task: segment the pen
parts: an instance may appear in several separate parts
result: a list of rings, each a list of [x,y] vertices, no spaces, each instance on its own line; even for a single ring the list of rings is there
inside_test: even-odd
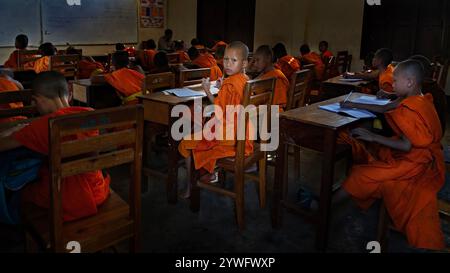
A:
[[[351,91],[344,100],[343,104],[345,104],[350,97],[352,95],[353,91]]]

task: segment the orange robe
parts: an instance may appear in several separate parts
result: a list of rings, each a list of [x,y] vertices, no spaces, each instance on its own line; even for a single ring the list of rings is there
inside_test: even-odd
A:
[[[218,47],[223,46],[225,46],[226,48],[227,45],[228,44],[223,41],[219,41],[210,49],[215,52],[218,48]]]
[[[154,58],[157,53],[157,51],[152,49],[148,49],[150,50],[144,50],[144,66],[146,66],[150,71],[150,69],[154,68]]]
[[[289,81],[292,79],[293,74],[301,69],[301,65],[295,57],[288,55],[286,55],[278,60],[276,64],[275,63],[275,68],[280,69]]]
[[[144,75],[134,70],[127,68],[122,68],[111,73],[105,75],[105,80],[119,92],[124,98],[124,104],[135,104],[139,101],[135,96],[141,93],[143,86],[143,81],[145,77]]]
[[[333,57],[333,53],[331,51],[327,50],[326,51],[322,53],[321,57],[322,59],[329,58]]]
[[[282,72],[278,69],[273,69],[275,70],[270,71],[259,77],[257,78],[262,79],[267,79],[275,77],[276,79],[276,83],[274,92],[273,96],[273,100],[272,104],[275,105],[280,105],[281,109],[282,109],[286,106],[287,102],[287,94],[290,87],[290,85],[289,81]]]
[[[214,81],[218,79],[223,76],[223,74],[220,68],[219,68],[215,59],[211,54],[205,53],[207,54],[201,54],[191,63],[201,68],[211,68],[210,81]]]
[[[50,56],[44,56],[32,62],[27,63],[24,65],[24,69],[27,70],[34,70],[37,74],[41,72],[48,71],[49,71],[50,67]]]
[[[190,62],[190,58],[188,54],[186,54],[188,53],[182,50],[180,50],[176,52],[179,53],[180,57],[180,62],[183,63]]]
[[[0,92],[7,91],[16,91],[20,90],[18,86],[12,81],[11,82],[8,78],[1,76],[0,77]],[[9,103],[5,105],[0,105],[0,109],[8,109],[19,108],[23,107],[23,103],[22,102],[19,102],[15,103]],[[14,117],[4,118],[0,118],[0,123],[7,122],[9,122],[21,119],[26,119],[26,117],[18,116]]]
[[[10,55],[8,59],[4,64],[4,67],[9,68],[16,69],[18,66],[18,56],[19,58],[18,50],[14,50]]]
[[[353,166],[351,173],[342,186],[357,202],[361,208],[366,209],[377,199],[383,199],[384,203],[396,229],[406,234],[409,244],[415,248],[436,249],[442,249],[444,245],[437,205],[437,193],[444,184],[445,174],[444,158],[441,144],[442,132],[438,116],[434,108],[431,94],[423,96],[412,96],[405,99],[396,109],[385,114],[386,118],[398,139],[402,134],[411,141],[412,146],[410,152],[403,152],[378,145],[374,145],[374,152],[370,153],[363,144],[345,134],[341,134],[341,139],[352,145],[354,160],[357,165]]]
[[[314,52],[310,52],[310,53],[303,55],[302,58],[303,59],[308,63],[314,64],[314,69],[316,76],[317,79],[321,80],[323,77],[325,66],[321,58],[318,54]]]
[[[394,66],[389,64],[385,71],[379,73],[379,88],[387,92],[391,92],[390,93],[394,92],[393,87],[393,76]]]
[[[105,71],[105,70],[104,66],[100,63],[98,62],[94,62],[86,60],[82,60],[79,62],[78,73],[78,78],[81,79],[86,79],[90,78],[93,72],[97,70]]]
[[[234,157],[236,153],[235,141],[231,140],[225,140],[225,136],[223,140],[207,140],[203,138],[202,140],[183,140],[178,147],[180,154],[187,158],[191,155],[191,150],[194,159],[195,167],[197,170],[202,168],[213,174],[217,159],[229,157]],[[222,85],[217,97],[214,102],[214,106],[220,106],[223,111],[224,119],[226,116],[226,106],[228,105],[232,106],[241,105],[245,86],[248,78],[245,74],[236,74],[225,79]],[[250,141],[247,134],[245,149],[245,154],[250,155],[253,151],[253,142]],[[227,128],[227,121],[216,115],[212,118],[216,118],[222,121],[224,128]],[[236,137],[237,127],[237,116],[234,116],[235,128],[229,128],[229,130],[234,130]]]
[[[109,178],[105,179],[100,170],[68,177],[62,179],[62,197],[63,221],[69,221],[79,219],[88,216],[93,215],[97,213],[97,206],[103,203],[109,195]],[[87,111],[92,109],[80,107],[68,107],[59,110],[54,113],[43,116],[32,122],[27,126],[12,135],[14,139],[24,146],[32,150],[45,155],[49,155],[49,145],[48,122],[50,118],[58,116],[77,113]],[[50,203],[49,188],[50,174],[47,166],[43,166],[40,171],[39,175],[40,179],[37,183],[28,184],[23,190],[22,195],[25,201],[31,202],[41,207],[48,208]],[[81,133],[66,140],[72,140],[81,138],[87,135],[94,135],[98,132],[90,132],[86,133]]]

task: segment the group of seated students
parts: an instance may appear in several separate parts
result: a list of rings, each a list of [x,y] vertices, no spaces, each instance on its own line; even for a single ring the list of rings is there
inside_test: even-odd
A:
[[[422,56],[414,56],[394,67],[392,63],[392,52],[387,49],[379,49],[373,59],[373,70],[344,76],[378,80],[379,86],[378,96],[393,95],[390,103],[384,106],[372,106],[343,102],[343,106],[366,109],[384,115],[393,132],[391,137],[376,134],[369,130],[360,128],[341,134],[339,140],[352,146],[354,165],[341,190],[341,195],[350,195],[362,209],[367,209],[377,199],[383,199],[396,228],[406,234],[410,245],[420,248],[441,249],[445,246],[439,222],[437,203],[437,193],[444,183],[444,166],[443,151],[440,143],[445,125],[445,114],[433,100],[439,90],[430,77],[431,65],[429,60]],[[220,41],[210,50],[194,39],[186,54],[182,41],[175,43],[174,51],[181,55],[187,66],[217,68],[217,74],[203,81],[202,86],[211,103],[224,110],[229,106],[241,105],[246,83],[249,79],[247,72],[253,72],[256,79],[276,78],[273,103],[283,109],[287,102],[287,93],[294,73],[306,63],[314,63],[317,78],[322,73],[323,59],[332,56],[325,41],[320,43],[321,54],[313,53],[307,44],[300,47],[300,58],[289,55],[284,45],[280,42],[272,48],[268,45],[262,45],[257,48],[250,63],[248,46],[241,42],[227,43]],[[33,101],[42,116],[24,127],[17,127],[0,134],[0,152],[22,146],[47,156],[49,149],[48,134],[48,119],[55,116],[93,110],[87,108],[70,106],[68,100],[68,88],[66,79],[56,71],[40,71],[33,83]],[[107,198],[109,191],[109,177],[105,177],[98,171],[66,178],[62,201],[64,220],[69,221],[95,214],[98,206]],[[207,182],[214,179],[216,160],[236,155],[235,141],[210,139],[192,140],[182,140],[178,147],[181,155],[201,173],[201,179]],[[140,66],[130,64],[129,52],[120,47],[112,56],[113,69],[109,72],[92,76],[92,80],[108,82],[122,94],[124,104],[137,104],[136,95],[140,93],[145,75]],[[49,207],[48,169],[43,169],[40,181],[24,187],[24,198],[42,207]],[[143,46],[143,60],[148,70],[161,72],[169,67],[165,50],[157,52],[155,42],[149,39]],[[0,75],[0,90],[20,89],[21,85],[6,75]],[[220,90],[216,98],[210,92],[211,81],[216,79]],[[216,111],[211,118],[225,122],[226,111]],[[250,155],[253,151],[253,141],[246,139],[245,154]],[[46,44],[42,52],[50,55],[56,53]],[[87,57],[83,59],[88,67],[92,61]],[[22,38],[18,37],[19,48],[23,48]],[[103,68],[92,65],[94,70]],[[215,50],[215,57],[209,54]]]

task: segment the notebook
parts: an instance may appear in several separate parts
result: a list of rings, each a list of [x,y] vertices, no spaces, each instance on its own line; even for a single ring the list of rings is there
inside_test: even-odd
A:
[[[351,101],[351,102],[356,103],[366,104],[373,105],[378,105],[383,106],[381,105],[386,105],[392,101],[388,99],[379,99],[374,96],[364,96],[364,95],[352,100]]]
[[[348,115],[349,116],[360,119],[365,118],[376,118],[376,115],[375,115],[369,111],[365,110],[358,109],[342,108],[339,103],[336,103],[332,104],[320,106],[319,107],[320,109],[340,114]]]
[[[206,93],[203,91],[197,91],[184,87],[186,88],[181,88],[165,90],[164,93],[166,94],[170,94],[174,95],[178,97],[189,97],[206,96]],[[220,89],[216,87],[212,85],[211,84],[210,91],[211,92],[213,96],[214,95],[218,94],[219,90]]]
[[[363,81],[363,79],[353,78],[340,78],[339,81],[346,82],[354,82]]]

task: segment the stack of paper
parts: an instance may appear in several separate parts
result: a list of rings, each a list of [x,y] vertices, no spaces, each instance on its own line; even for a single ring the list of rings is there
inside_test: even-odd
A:
[[[361,96],[353,100],[351,100],[351,102],[356,103],[366,104],[373,105],[386,105],[391,101],[388,99],[378,99],[374,96]]]
[[[176,95],[174,96],[181,97],[189,97],[204,96],[205,94],[204,92],[196,91],[192,90],[188,88],[180,88],[176,89],[173,89],[165,90],[166,93]]]
[[[319,108],[327,111],[348,115],[355,118],[374,118],[377,116],[370,112],[370,111],[358,109],[342,108],[339,103],[334,103],[334,104],[319,106]]]

